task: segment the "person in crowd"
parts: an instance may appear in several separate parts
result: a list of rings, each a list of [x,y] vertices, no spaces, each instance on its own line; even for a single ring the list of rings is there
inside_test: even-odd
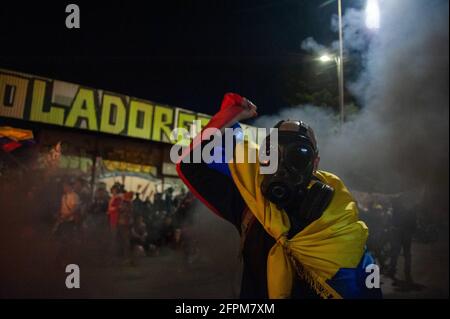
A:
[[[417,228],[417,216],[415,207],[408,205],[409,200],[407,194],[402,194],[392,199],[392,211],[393,229],[391,239],[391,257],[388,275],[394,279],[394,284],[397,284],[397,263],[400,252],[403,252],[404,260],[404,277],[406,285],[413,285],[412,270],[412,254],[411,249],[413,236]]]
[[[145,224],[143,216],[139,215],[140,216],[137,216],[132,225],[131,230],[131,249],[133,254],[135,254],[138,249],[143,248],[146,254],[148,254],[147,226]]]
[[[143,216],[145,208],[145,204],[140,197],[140,193],[136,193],[135,198],[133,201],[133,214],[134,218],[137,218],[139,216]]]
[[[186,196],[186,191],[184,187],[182,187],[179,193],[174,197],[173,202],[173,206],[175,210],[177,210],[181,204],[183,200]]]
[[[163,193],[159,192],[156,192],[154,195],[154,199],[153,203],[154,209],[155,212],[159,211],[160,212],[164,210],[165,208],[165,204],[163,198]]]
[[[122,188],[120,183],[116,183],[110,188],[111,196],[108,206],[108,210],[107,212],[110,228],[113,231],[115,231],[119,214],[119,208],[123,199],[123,188]]]
[[[117,226],[117,231],[116,235],[117,240],[117,244],[119,256],[124,258],[124,263],[134,264],[134,257],[131,251],[131,230],[133,222],[133,192],[125,192],[120,203],[118,211]]]
[[[60,206],[56,221],[51,232],[58,239],[58,250],[56,254],[57,259],[64,263],[64,261],[69,257],[69,253],[73,253],[75,247],[78,242],[79,227],[78,226],[80,218],[80,214],[79,209],[80,205],[80,201],[79,197],[73,188],[73,184],[70,180],[63,183],[63,193],[60,202]]]
[[[173,198],[173,191],[174,191],[172,187],[170,187],[165,191],[164,206],[164,207],[166,211],[169,216],[173,214],[174,208],[173,203],[174,205]]]
[[[91,226],[96,229],[105,225],[107,220],[106,215],[108,211],[109,201],[110,201],[110,197],[106,189],[106,185],[100,182],[95,191],[92,204],[90,210],[91,221]]]
[[[143,214],[142,212],[143,219],[147,226],[149,224],[152,218],[153,212],[153,204],[150,199],[150,195],[148,196],[147,196],[143,204]]]
[[[380,267],[383,268],[388,257],[388,251],[387,249],[390,232],[388,213],[388,208],[380,203],[376,198],[372,198],[368,204],[368,208],[362,209],[360,211],[360,218],[366,223],[370,230],[370,232],[367,243],[368,249],[372,252]]]

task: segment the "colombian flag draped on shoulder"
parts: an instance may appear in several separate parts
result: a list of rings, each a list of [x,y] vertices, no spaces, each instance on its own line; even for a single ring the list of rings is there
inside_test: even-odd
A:
[[[250,210],[265,229],[276,241],[269,254],[267,262],[268,289],[270,298],[289,298],[291,292],[294,275],[298,275],[308,282],[322,298],[343,298],[341,294],[333,288],[329,282],[341,268],[357,268],[365,252],[365,246],[368,235],[368,230],[365,224],[358,220],[358,214],[356,204],[349,192],[339,178],[332,174],[320,171],[315,174],[322,181],[335,189],[334,197],[322,216],[289,240],[287,234],[290,228],[290,223],[287,214],[265,198],[261,193],[260,186],[264,175],[259,174],[259,163],[248,163],[247,159],[249,147],[257,147],[247,142],[243,142],[236,145],[236,158],[245,158],[244,163],[228,163],[234,181]]]
[[[368,232],[366,225],[358,219],[358,213],[356,203],[347,189],[338,177],[330,173],[319,171],[314,174],[317,178],[334,189],[333,198],[320,218],[310,224],[292,238],[287,236],[291,226],[288,215],[264,197],[260,189],[264,175],[260,174],[259,162],[249,164],[248,155],[258,153],[257,146],[247,141],[240,141],[236,143],[234,158],[244,159],[242,163],[224,162],[219,165],[208,164],[211,168],[231,177],[249,209],[265,230],[276,242],[268,254],[267,267],[268,298],[290,298],[295,276],[299,276],[311,286],[321,298],[381,298],[381,289],[368,289],[365,284],[366,274],[365,267],[373,263],[373,260],[365,248]],[[214,116],[202,132],[194,138],[189,148],[186,148],[177,164],[177,171],[180,177],[198,199],[220,216],[215,207],[201,196],[183,175],[180,166],[181,159],[201,144],[206,127],[220,129],[232,125],[235,119],[242,111],[243,98],[236,94],[227,93],[223,101],[219,112]],[[227,157],[222,153],[223,159],[232,157]]]

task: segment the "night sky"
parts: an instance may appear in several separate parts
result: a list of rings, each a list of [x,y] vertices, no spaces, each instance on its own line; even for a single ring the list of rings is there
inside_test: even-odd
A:
[[[202,1],[186,0],[182,1],[79,1],[55,3],[43,2],[2,3],[0,7],[0,67],[81,84],[210,114],[215,113],[225,92],[234,91],[248,97],[258,105],[261,114],[271,114],[286,105],[283,96],[283,72],[292,67],[301,67],[311,62],[311,57],[300,49],[301,41],[310,35],[321,43],[328,44],[337,38],[330,28],[331,15],[337,12],[337,1],[319,0],[216,0]],[[65,6],[70,3],[78,3],[81,11],[81,29],[65,29]],[[343,1],[345,5],[360,6],[361,0]]]

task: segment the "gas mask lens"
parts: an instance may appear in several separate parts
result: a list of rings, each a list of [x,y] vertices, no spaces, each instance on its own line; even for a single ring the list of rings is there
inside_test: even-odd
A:
[[[308,145],[302,144],[295,144],[288,145],[282,149],[283,154],[283,158],[282,160],[288,170],[291,170],[296,173],[302,173],[306,171],[312,164],[314,157],[314,152],[312,148]]]

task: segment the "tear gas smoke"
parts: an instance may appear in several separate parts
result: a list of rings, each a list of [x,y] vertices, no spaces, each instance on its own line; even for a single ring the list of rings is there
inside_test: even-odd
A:
[[[321,168],[336,173],[353,189],[390,193],[417,189],[421,199],[433,204],[432,211],[448,216],[448,138],[449,132],[448,65],[448,1],[416,1],[400,0],[380,2],[382,26],[375,33],[365,28],[363,11],[348,9],[344,17],[344,44],[347,54],[358,52],[363,58],[363,68],[356,82],[346,84],[351,93],[358,99],[362,109],[356,117],[347,121],[341,131],[337,129],[336,117],[332,112],[309,105],[286,108],[276,115],[261,117],[255,121],[255,126],[270,127],[283,118],[300,119],[310,124],[316,132],[321,154]],[[303,43],[302,48],[315,52],[325,48],[309,37]],[[332,18],[332,29],[336,31],[336,21]]]

